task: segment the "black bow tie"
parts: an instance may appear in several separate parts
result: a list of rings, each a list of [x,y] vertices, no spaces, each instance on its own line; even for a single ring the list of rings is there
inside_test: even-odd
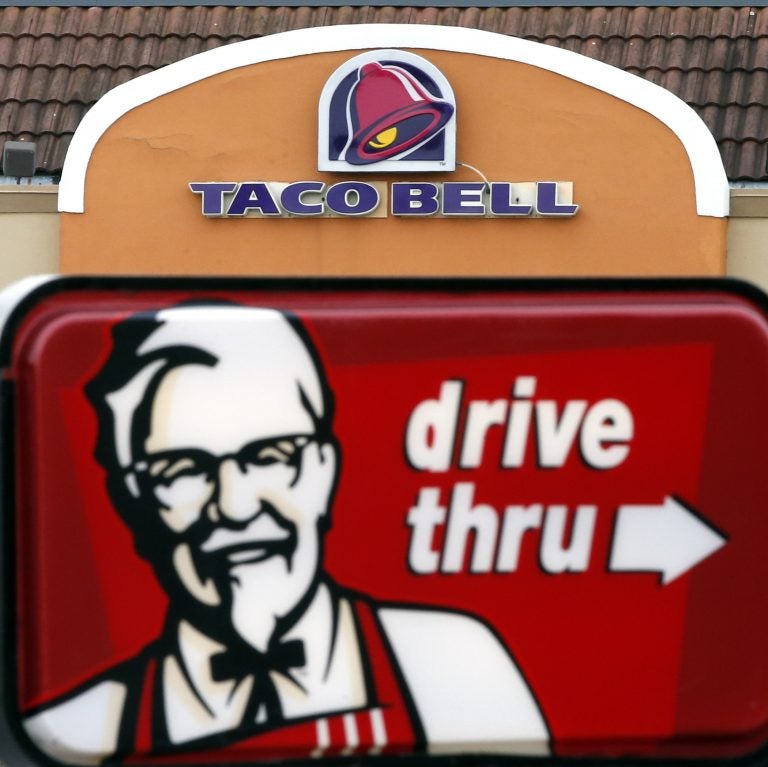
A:
[[[271,670],[286,673],[289,669],[303,666],[306,662],[304,644],[301,640],[296,639],[277,643],[265,652],[261,652],[243,643],[238,643],[211,657],[210,665],[212,677],[215,681],[220,681],[243,678],[249,674],[255,674],[262,677]]]

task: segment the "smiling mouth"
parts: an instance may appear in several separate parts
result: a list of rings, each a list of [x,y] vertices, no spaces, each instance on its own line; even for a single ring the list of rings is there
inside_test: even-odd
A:
[[[275,556],[282,556],[288,559],[294,547],[292,537],[281,540],[254,541],[221,548],[214,551],[212,555],[219,559],[223,559],[232,565],[261,562]]]
[[[244,528],[238,530],[225,527],[217,527],[199,546],[199,554],[215,567],[230,567],[236,565],[262,562],[276,556],[282,556],[290,563],[292,555],[296,547],[296,532],[292,525],[268,513],[262,513]]]

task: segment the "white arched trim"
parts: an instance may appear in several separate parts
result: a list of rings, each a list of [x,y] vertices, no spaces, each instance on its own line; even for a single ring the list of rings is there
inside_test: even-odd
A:
[[[557,73],[610,94],[653,115],[674,132],[686,150],[693,174],[698,215],[724,217],[729,212],[729,188],[721,158],[712,134],[694,111],[669,91],[641,78],[614,67],[567,50],[499,34],[463,28],[421,25],[372,24],[323,27],[297,30],[228,45],[192,56],[130,81],[106,93],[84,117],[73,137],[65,160],[59,191],[59,211],[78,213],[84,212],[84,189],[87,166],[96,143],[107,129],[128,111],[163,95],[224,71],[256,63],[324,52],[378,48],[419,48],[472,54],[524,63]]]

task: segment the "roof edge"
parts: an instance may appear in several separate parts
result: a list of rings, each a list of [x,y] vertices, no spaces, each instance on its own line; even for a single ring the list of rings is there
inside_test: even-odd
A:
[[[59,211],[75,213],[84,213],[85,180],[90,157],[97,143],[109,127],[128,111],[163,95],[222,72],[247,65],[317,53],[378,48],[418,48],[472,54],[524,63],[559,74],[612,95],[654,116],[676,134],[688,156],[694,181],[697,213],[702,216],[725,217],[729,212],[729,187],[722,161],[714,137],[696,112],[670,91],[610,65],[564,49],[501,34],[465,28],[414,24],[365,24],[313,28],[290,31],[227,45],[194,55],[127,82],[106,93],[83,118],[74,135],[65,158],[59,190]]]

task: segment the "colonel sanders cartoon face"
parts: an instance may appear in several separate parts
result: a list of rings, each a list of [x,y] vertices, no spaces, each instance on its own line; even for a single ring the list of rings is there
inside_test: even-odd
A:
[[[88,390],[93,402],[110,416],[110,427],[102,431],[99,454],[108,471],[113,498],[134,532],[138,550],[151,561],[171,600],[171,608],[215,635],[233,631],[256,649],[264,650],[278,627],[310,598],[321,567],[323,537],[337,475],[338,451],[330,431],[330,392],[310,344],[281,312],[270,310],[216,305],[172,308],[153,315],[141,341],[121,345],[117,333],[113,356]]]

